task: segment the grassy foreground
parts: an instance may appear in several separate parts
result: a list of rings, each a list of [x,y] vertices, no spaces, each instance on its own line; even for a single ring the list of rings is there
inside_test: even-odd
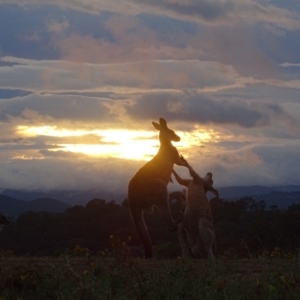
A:
[[[156,259],[149,261],[115,255],[75,257],[69,255],[59,258],[9,257],[1,256],[0,261],[0,300],[16,299],[48,299],[68,299],[72,300],[81,299],[152,299],[239,299],[300,299],[300,267],[298,261],[264,260],[252,260],[248,261],[226,260],[207,261],[201,260],[160,260]]]
[[[42,257],[18,257],[9,252],[0,252],[0,300],[52,300],[73,300],[114,299],[118,300],[163,299],[214,299],[218,300],[222,299],[239,300],[272,299],[276,300],[283,299],[293,300],[300,299],[300,261],[298,257],[282,260],[278,251],[267,258],[252,260],[237,260],[223,257],[214,261],[202,260],[184,260],[180,258],[169,260],[159,259],[147,260],[130,257],[130,248],[118,238],[110,236],[111,251],[106,250],[96,255],[91,255],[89,249],[78,246],[66,254],[58,258]]]

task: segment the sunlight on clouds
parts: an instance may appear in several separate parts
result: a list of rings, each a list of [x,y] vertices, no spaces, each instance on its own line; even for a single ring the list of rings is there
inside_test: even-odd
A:
[[[96,129],[92,130],[87,130],[59,128],[55,126],[42,126],[38,127],[18,126],[17,131],[21,134],[27,137],[42,136],[61,137],[59,138],[70,137],[78,137],[88,135],[94,135],[99,137],[99,144],[82,144],[78,143],[76,144],[64,143],[58,144],[56,149],[49,149],[49,151],[65,151],[77,153],[81,153],[86,155],[100,157],[110,157],[137,160],[147,160],[156,153],[159,143],[152,131],[136,131],[119,129],[111,130],[100,130]]]
[[[75,129],[59,128],[56,126],[17,126],[17,132],[25,137],[48,136],[61,138],[62,142],[57,144],[55,149],[49,149],[49,151],[63,151],[83,154],[95,157],[109,157],[133,160],[143,160],[147,161],[153,157],[158,151],[159,143],[157,132],[143,130],[139,131],[135,130],[117,129],[113,129],[101,130],[97,129],[89,130]],[[186,150],[192,147],[201,145],[203,143],[211,141],[216,134],[213,130],[206,130],[195,127],[195,129],[189,132],[185,132],[175,131],[181,137],[181,141],[175,144],[180,153],[184,151],[187,156]],[[88,135],[93,135],[99,137],[99,143],[88,144],[82,143],[64,143],[62,138],[79,137],[83,137]]]
[[[186,149],[189,148],[196,146],[200,146],[204,143],[215,141],[214,140],[219,137],[216,133],[215,131],[211,130],[202,129],[197,127],[195,127],[195,129],[189,132],[183,132],[181,135],[182,139],[181,144],[181,146]]]
[[[125,142],[120,142],[117,144],[95,144],[91,145],[83,144],[61,144],[62,148],[58,150],[60,150],[72,152],[77,153],[81,153],[92,156],[97,157],[111,157],[124,159],[135,160],[149,160],[148,156],[153,156],[157,151],[157,142],[154,140],[133,140]]]
[[[41,160],[45,158],[43,157],[28,156],[24,154],[21,155],[17,154],[15,155],[14,155],[10,158],[13,160]]]
[[[82,136],[87,134],[91,134],[91,132],[86,130],[74,130],[64,129],[66,128],[59,129],[55,126],[36,126],[32,127],[26,126],[17,126],[17,131],[27,137],[33,136],[32,137],[41,135],[48,136],[64,137],[73,136]]]

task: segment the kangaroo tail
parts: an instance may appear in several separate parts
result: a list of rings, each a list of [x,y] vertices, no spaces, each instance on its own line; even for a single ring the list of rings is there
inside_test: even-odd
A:
[[[150,238],[149,235],[148,230],[145,223],[143,215],[143,211],[141,209],[137,209],[130,207],[130,210],[133,221],[138,234],[141,241],[144,247],[145,251],[145,258],[147,259],[151,259],[153,255],[152,247],[152,243]]]

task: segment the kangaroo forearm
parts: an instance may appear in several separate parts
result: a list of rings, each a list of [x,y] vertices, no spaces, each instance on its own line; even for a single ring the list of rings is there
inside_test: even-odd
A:
[[[175,177],[176,180],[180,185],[182,181],[182,178],[179,176],[175,170],[172,170],[172,172]]]
[[[211,186],[210,191],[217,197],[219,197],[219,192],[215,189],[212,187]]]
[[[188,167],[190,174],[193,178],[194,179],[196,180],[201,178],[200,177],[194,170],[190,165],[186,166]]]
[[[174,161],[175,164],[179,166],[186,166],[185,160],[184,162],[179,155],[180,154],[178,154]]]
[[[177,182],[181,185],[183,185],[187,187],[190,181],[191,180],[184,179],[179,176],[174,169],[172,172],[174,175]]]

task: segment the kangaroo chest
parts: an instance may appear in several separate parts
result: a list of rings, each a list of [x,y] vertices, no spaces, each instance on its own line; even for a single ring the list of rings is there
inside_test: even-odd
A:
[[[174,147],[170,147],[162,150],[161,149],[153,159],[148,162],[138,171],[134,177],[136,181],[143,180],[141,181],[150,180],[156,178],[161,178],[167,185],[170,180],[173,167],[175,160],[178,155],[177,149]]]
[[[185,213],[188,215],[194,215],[200,217],[204,217],[211,218],[211,210],[210,205],[205,192],[204,187],[202,182],[193,181],[189,184],[186,197],[186,208]]]

